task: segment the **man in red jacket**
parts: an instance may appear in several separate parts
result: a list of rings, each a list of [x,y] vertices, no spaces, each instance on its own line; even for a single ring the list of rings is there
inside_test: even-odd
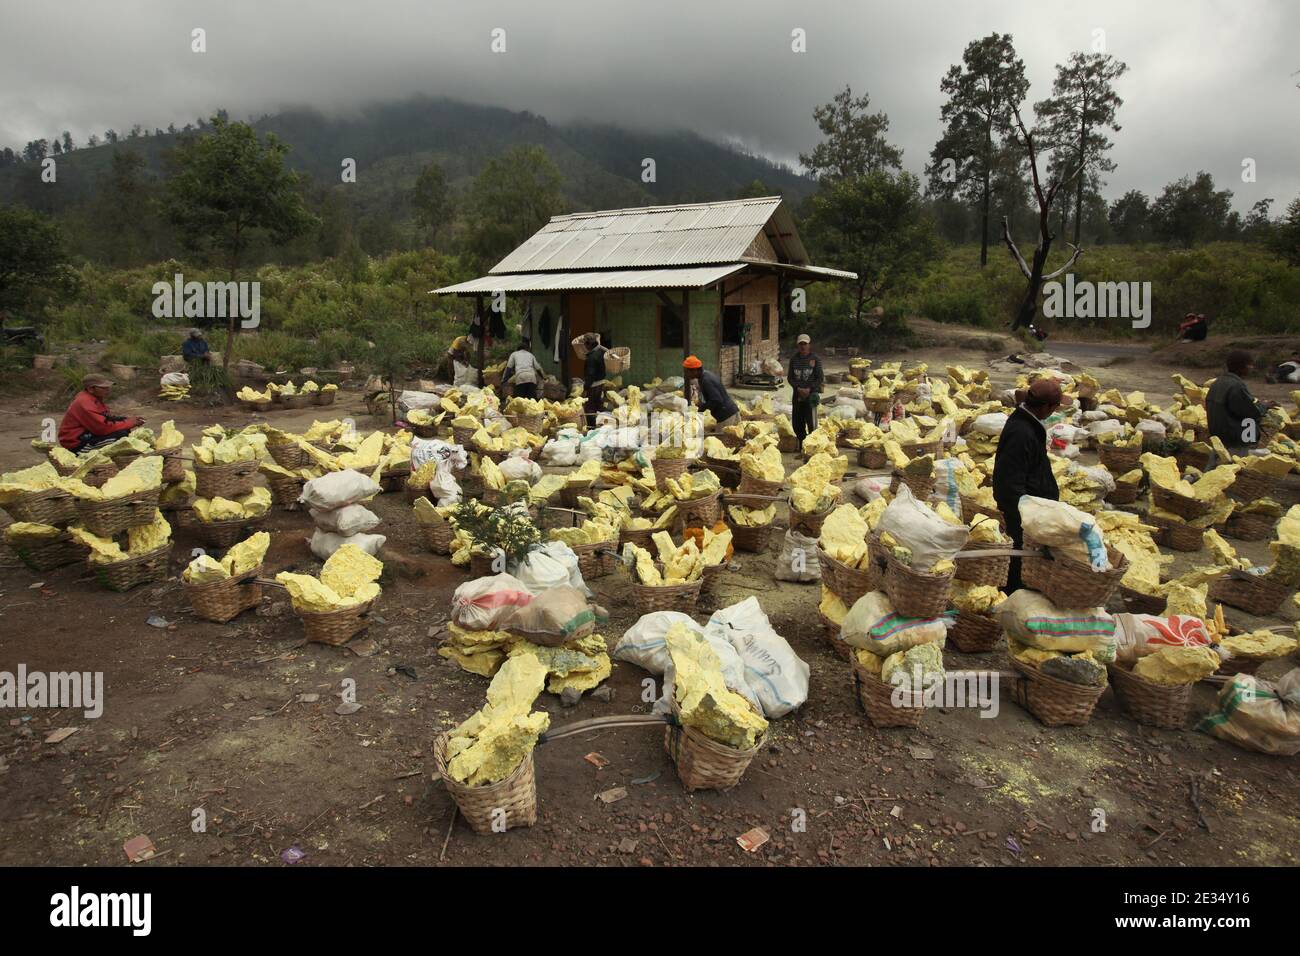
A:
[[[111,415],[105,401],[113,384],[112,380],[102,375],[93,374],[83,377],[83,387],[70,404],[61,422],[58,438],[63,447],[75,452],[100,446],[127,435],[133,429],[145,423],[144,419]]]

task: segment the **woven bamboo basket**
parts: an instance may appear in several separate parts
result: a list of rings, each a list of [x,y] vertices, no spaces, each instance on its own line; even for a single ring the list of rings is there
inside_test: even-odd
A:
[[[991,508],[981,505],[972,498],[965,496],[960,496],[962,518],[968,524],[978,515],[982,515],[996,519],[1005,533],[1006,527],[1005,517],[1001,511],[996,508]]]
[[[1128,568],[1128,559],[1116,549],[1107,547],[1110,567],[1107,571],[1093,571],[1090,565],[1059,554],[1049,556],[1027,557],[1022,558],[1022,576],[1026,586],[1050,597],[1054,604],[1062,608],[1081,608],[1104,607]],[[1039,547],[1027,533],[1023,542],[1026,549]]]
[[[789,529],[808,537],[819,538],[824,520],[830,513],[832,509],[828,508],[820,512],[802,512],[790,507],[789,512]]]
[[[678,611],[689,614],[695,610],[703,584],[702,579],[675,585],[655,586],[643,585],[633,577],[632,586],[632,603],[638,614],[643,615],[654,611],[669,610]]]
[[[303,489],[304,479],[267,474],[266,480],[272,499],[273,504],[287,511],[295,511],[301,508],[299,501]]]
[[[1155,536],[1157,543],[1181,552],[1197,552],[1203,547],[1203,531],[1184,524],[1165,519],[1149,516],[1146,520],[1159,529]]]
[[[858,460],[860,466],[872,470],[884,469],[888,464],[888,458],[884,451],[883,447],[877,446],[864,447],[859,451]]]
[[[161,479],[164,484],[172,484],[184,480],[185,476],[184,458],[180,450],[159,453],[163,459],[163,466]]]
[[[542,391],[542,397],[546,400],[552,402],[562,402],[567,396],[567,392],[562,382],[555,381],[548,381],[543,384]]]
[[[719,491],[713,494],[679,503],[677,517],[683,527],[698,527],[711,528],[720,521],[721,511],[721,495]]]
[[[541,434],[545,415],[539,414],[517,414],[505,416],[510,423],[512,427],[523,428],[531,433],[537,434]]]
[[[935,484],[935,479],[933,475],[911,475],[895,470],[891,477],[890,492],[895,494],[901,484],[906,485],[914,497],[924,502],[932,495]]]
[[[656,529],[631,530],[624,529],[619,532],[618,546],[620,554],[625,544],[629,542],[654,553],[652,537]]]
[[[218,465],[206,465],[195,462],[196,496],[203,498],[223,497],[232,500],[250,493],[254,487],[254,479],[257,472],[257,463],[253,461],[240,461]]]
[[[1272,535],[1274,526],[1278,520],[1276,517],[1257,513],[1234,513],[1224,524],[1223,535],[1239,540],[1251,541],[1269,539]]]
[[[337,396],[337,389],[332,389],[326,390],[322,389],[310,394],[311,398],[312,404],[319,406],[327,406],[335,403]]]
[[[438,426],[434,424],[422,424],[408,423],[407,427],[412,433],[416,437],[427,440],[436,438],[438,434]]]
[[[867,593],[878,588],[880,584],[880,577],[878,567],[874,561],[868,569],[852,568],[832,557],[818,545],[817,554],[822,581],[849,608],[860,598]]]
[[[1123,710],[1138,723],[1165,729],[1182,730],[1190,718],[1192,685],[1162,685],[1153,683],[1133,674],[1129,668],[1115,663],[1107,664],[1110,685]]]
[[[928,442],[906,443],[901,445],[902,452],[910,459],[930,455],[938,456],[942,448],[942,440],[936,440]]]
[[[799,450],[799,446],[797,436],[790,434],[784,434],[779,437],[778,448],[782,454],[796,454]]]
[[[290,395],[283,395],[282,392],[279,396],[282,406],[286,409],[298,409],[306,407],[311,404],[313,400],[311,394],[303,393],[297,393]]]
[[[456,478],[461,483],[462,499],[475,498],[481,498],[485,490],[485,484],[480,474],[470,473]],[[428,494],[428,486],[419,488],[415,497]]]
[[[762,526],[743,526],[727,521],[732,531],[734,547],[738,550],[753,553],[762,553],[768,550],[773,525],[772,521]]]
[[[454,780],[447,771],[448,736],[444,733],[437,736],[434,745],[435,766],[455,804],[470,826],[476,833],[484,835],[510,828],[535,825],[537,818],[537,802],[534,755],[531,751],[510,776],[499,782],[480,786],[470,786]]]
[[[1126,473],[1140,466],[1141,448],[1134,448],[1118,447],[1111,443],[1101,443],[1098,448],[1098,455],[1100,463],[1116,476]]]
[[[853,654],[853,648],[840,638],[841,627],[819,611],[818,616],[823,628],[823,632],[827,643],[836,655],[847,662],[851,661]]]
[[[657,490],[662,492],[667,489],[667,484],[668,479],[679,480],[687,470],[688,460],[683,456],[682,458],[654,459],[652,465]]]
[[[110,461],[96,466],[90,470],[83,480],[89,486],[98,488],[103,486],[108,480],[116,475],[119,471],[118,465]]]
[[[1243,577],[1225,575],[1211,582],[1208,593],[1208,600],[1228,605],[1258,616],[1269,616],[1275,613],[1292,591],[1284,584],[1270,580],[1262,575],[1247,575]]]
[[[949,603],[954,572],[935,574],[915,569],[903,563],[891,552],[887,552],[883,580],[883,588],[896,612],[905,617],[934,618],[943,614]]]
[[[1023,707],[1046,726],[1082,726],[1089,722],[1098,700],[1104,692],[1105,686],[1088,686],[1070,683],[1045,675],[1011,657],[1011,664],[1018,676],[1012,683],[1012,696],[1016,703]]]
[[[705,566],[702,570],[700,594],[701,598],[708,597],[712,598],[716,596],[718,583],[726,569],[726,562],[718,564]]]
[[[310,612],[295,609],[295,613],[302,621],[307,641],[336,646],[340,646],[368,627],[367,616],[373,605],[373,600],[357,606],[330,612]]]
[[[987,558],[972,558],[956,560],[954,577],[958,580],[977,585],[989,585],[1003,589],[1007,584],[1011,559],[1007,557],[989,557]],[[1009,548],[1013,545],[1010,541],[1001,543],[968,542],[963,549],[966,553]]]
[[[468,449],[473,449],[472,438],[479,426],[472,428],[467,427],[453,426],[452,430],[454,443]]]
[[[911,692],[903,692],[901,706],[895,706],[893,696],[895,688],[863,668],[854,652],[850,657],[854,687],[858,699],[871,724],[878,728],[917,728],[925,714],[924,705]]]
[[[1126,612],[1136,614],[1145,614],[1158,615],[1162,613],[1167,603],[1167,598],[1156,595],[1150,595],[1121,584],[1118,589]]]
[[[30,522],[58,526],[76,520],[78,513],[76,500],[66,492],[56,488],[27,493],[4,506],[4,510],[17,522]]]
[[[290,470],[295,470],[308,466],[311,462],[309,455],[301,446],[295,443],[284,443],[267,446],[270,456],[280,467]]]
[[[481,552],[473,549],[470,555],[470,569],[472,576],[476,578],[493,575],[497,573],[493,566],[496,555]]]
[[[238,399],[238,403],[241,409],[247,413],[251,413],[262,410],[263,403],[244,399]],[[266,402],[265,405],[270,408],[273,402]]]
[[[1002,626],[989,614],[977,613],[959,609],[953,625],[947,633],[947,640],[960,651],[966,653],[984,653],[993,650],[1001,641],[1003,634]]]
[[[1277,488],[1280,483],[1280,478],[1251,471],[1239,471],[1235,480],[1227,489],[1228,495],[1240,501],[1249,502],[1265,498],[1275,497]]]
[[[584,579],[589,580],[613,573],[619,563],[617,538],[608,541],[570,546],[578,558],[578,565]]]
[[[421,525],[421,533],[426,545],[432,553],[442,555],[451,555],[451,546],[454,536],[454,529],[448,521],[441,519],[433,523]]]
[[[1199,471],[1204,471],[1210,459],[1210,454],[1206,452],[1195,451],[1190,448],[1185,448],[1176,452],[1174,456],[1180,468],[1184,470],[1193,468]]]
[[[30,569],[37,572],[44,572],[85,560],[88,550],[65,532],[53,540],[34,545],[15,545],[12,549],[22,563]]]
[[[509,457],[512,449],[484,449],[480,448],[476,450],[481,457],[489,459],[499,465]]]
[[[1104,500],[1114,505],[1132,504],[1138,500],[1140,488],[1139,484],[1117,484],[1114,490],[1107,493]]]
[[[255,580],[262,574],[262,565],[239,575],[222,580],[204,584],[184,583],[184,590],[195,616],[218,623],[226,623],[244,611],[258,606],[261,602],[263,586]]]
[[[260,528],[266,518],[265,514],[254,518],[246,517],[208,522],[196,521],[193,528],[197,537],[212,549],[227,549],[242,539],[246,530]]]
[[[401,492],[405,487],[407,478],[411,476],[411,466],[409,462],[403,462],[381,473],[379,482],[383,493]]]
[[[112,537],[131,527],[150,523],[157,508],[161,489],[155,488],[119,498],[103,501],[76,499],[76,506],[80,522],[89,531],[101,537]]]
[[[1151,489],[1151,499],[1154,506],[1173,513],[1189,520],[1201,517],[1210,511],[1210,503],[1176,493],[1158,485],[1152,484]]]
[[[753,495],[774,497],[779,495],[784,485],[784,481],[772,481],[754,478],[741,472],[738,489],[738,493],[744,495]]]
[[[588,483],[562,487],[556,494],[556,499],[561,508],[579,509],[578,497],[593,497],[592,489],[594,481]]]
[[[153,551],[119,562],[107,565],[92,564],[88,565],[98,583],[107,589],[119,592],[126,591],[138,585],[164,580],[167,576],[170,547],[169,543]]]
[[[664,731],[664,749],[675,765],[679,779],[688,792],[699,790],[729,790],[738,784],[755,756],[764,745],[761,739],[752,749],[742,750],[721,744],[706,737],[694,728],[671,724]],[[678,717],[675,705],[672,712]]]
[[[1233,676],[1237,674],[1254,674],[1264,659],[1248,657],[1238,655],[1223,661],[1215,674],[1219,676]]]

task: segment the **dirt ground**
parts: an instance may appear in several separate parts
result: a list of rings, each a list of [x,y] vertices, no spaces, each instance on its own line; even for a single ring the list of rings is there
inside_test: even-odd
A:
[[[196,540],[178,531],[170,580],[121,595],[98,589],[76,565],[39,576],[22,569],[0,571],[0,669],[103,671],[106,697],[102,718],[86,720],[79,711],[33,710],[0,713],[0,864],[118,865],[124,863],[123,841],[145,833],[159,853],[147,864],[280,864],[280,852],[295,845],[307,854],[301,865],[791,865],[1200,865],[1295,864],[1300,838],[1300,793],[1296,761],[1252,754],[1198,733],[1150,730],[1122,716],[1108,693],[1085,728],[1046,729],[1004,695],[996,719],[962,708],[929,713],[919,730],[875,730],[856,703],[848,666],[827,647],[816,618],[817,586],[775,583],[772,552],[736,555],[741,569],[724,576],[715,602],[701,604],[699,617],[756,593],[773,625],[812,668],[809,702],[796,713],[772,723],[769,744],[734,791],[685,793],[654,729],[604,730],[545,744],[536,754],[540,816],[536,826],[487,837],[470,832],[432,771],[431,739],[481,706],[487,681],[438,658],[433,638],[465,573],[422,549],[403,495],[377,498],[390,565],[369,631],[346,649],[305,644],[283,592],[269,589],[263,607],[222,626],[191,615],[176,577]],[[1128,353],[1070,342],[1068,356],[1089,365],[1102,381],[1168,399],[1170,368],[1147,360],[1145,346]],[[49,381],[0,400],[0,471],[36,463],[28,443],[38,432]],[[609,702],[584,698],[570,709],[547,693],[538,700],[557,727],[578,719],[641,711],[643,670],[615,662]],[[251,417],[234,408],[208,409],[123,396],[113,406],[158,422],[173,417],[190,438],[205,424],[241,425]],[[276,509],[268,571],[318,568],[305,543],[309,517]],[[634,620],[621,577],[608,576],[589,582],[612,616],[605,634],[611,645]],[[943,344],[905,358],[980,365],[995,352],[948,336]],[[1005,652],[971,656],[947,651],[951,667],[1005,669]],[[355,392],[345,391],[330,417],[353,415],[362,430],[374,427]],[[334,713],[344,680],[354,680],[360,711],[344,717]],[[318,416],[310,409],[272,414],[272,421],[294,429]],[[755,826],[772,838],[752,854],[735,840]],[[1200,684],[1194,698],[1198,714],[1212,706],[1215,688]],[[1269,560],[1263,543],[1238,543],[1241,552],[1260,564]],[[628,796],[607,805],[595,795],[619,786]],[[1228,609],[1229,619],[1247,627],[1265,623]],[[78,731],[57,744],[43,741],[64,726]],[[1284,399],[1286,388],[1259,386],[1260,395]],[[583,757],[593,752],[609,761],[601,770]],[[162,629],[145,623],[152,614],[170,622]],[[1103,810],[1105,830],[1091,826]]]

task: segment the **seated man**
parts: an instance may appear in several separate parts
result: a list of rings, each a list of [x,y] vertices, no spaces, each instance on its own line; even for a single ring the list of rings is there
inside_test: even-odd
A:
[[[73,399],[63,417],[58,434],[59,443],[66,449],[76,452],[105,445],[128,434],[133,429],[143,424],[145,419],[111,415],[105,401],[114,382],[104,375],[92,374],[83,378],[82,389]]]
[[[727,391],[717,374],[704,368],[701,360],[695,356],[689,356],[683,363],[686,397],[689,403],[702,411],[707,410],[712,414],[719,427],[736,424],[739,419],[738,407]]]
[[[1208,390],[1205,400],[1209,435],[1219,438],[1233,454],[1244,454],[1257,445],[1265,412],[1278,406],[1274,401],[1257,402],[1244,380],[1254,368],[1253,357],[1245,351],[1235,350],[1228,353],[1225,361],[1226,371],[1215,379]]]
[[[1179,341],[1204,341],[1208,334],[1208,319],[1206,315],[1188,312],[1184,320],[1179,326]]]
[[[188,337],[182,346],[182,356],[187,363],[210,361],[209,346],[201,330],[197,328],[192,328]]]

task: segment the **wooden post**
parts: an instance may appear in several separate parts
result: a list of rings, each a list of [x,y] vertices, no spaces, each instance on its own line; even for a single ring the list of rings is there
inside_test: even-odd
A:
[[[691,355],[690,332],[690,307],[689,290],[683,290],[682,295],[682,306],[679,314],[682,326],[683,344],[683,359]]]
[[[480,388],[484,387],[485,346],[487,327],[487,322],[483,307],[483,299],[481,295],[475,297],[475,312],[478,323],[479,333],[477,351],[477,381]]]

